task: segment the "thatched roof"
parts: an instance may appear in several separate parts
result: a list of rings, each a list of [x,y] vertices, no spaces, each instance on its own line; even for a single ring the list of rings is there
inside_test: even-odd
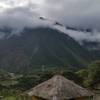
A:
[[[73,82],[67,79],[62,76],[58,75],[57,75],[52,78],[40,84],[28,91],[27,92],[28,95],[30,96],[34,96],[39,97],[50,100],[61,100],[68,99],[77,98],[84,97],[88,97],[92,96],[92,93],[76,84]]]

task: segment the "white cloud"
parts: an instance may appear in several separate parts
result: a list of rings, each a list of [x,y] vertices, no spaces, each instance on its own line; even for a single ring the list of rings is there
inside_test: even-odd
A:
[[[38,20],[39,15],[40,16],[44,16],[53,20],[57,20],[57,21],[69,26],[82,27],[88,28],[87,27],[96,29],[100,30],[100,0],[0,0],[0,27],[8,25],[6,26],[8,26],[19,29],[20,30],[24,27],[28,27],[47,26],[51,27],[51,24],[49,20],[49,22],[45,22],[45,25],[42,21]],[[98,41],[100,40],[100,36],[99,33],[92,34],[88,33],[86,34],[79,32],[74,32],[72,31],[68,32],[67,30],[67,34],[73,37],[78,40],[85,40],[83,39],[94,41]]]
[[[92,32],[80,31],[71,30],[66,28],[67,27],[57,25],[53,27],[55,29],[59,30],[59,31],[64,33],[75,39],[77,41],[81,43],[84,41],[87,41],[90,42],[88,41],[93,42],[100,42],[100,32],[96,31],[98,30],[93,30]]]
[[[9,9],[7,8],[15,9],[17,7],[23,7],[29,5],[28,7],[31,8],[33,8],[34,11],[42,16],[45,16],[55,20],[59,20],[60,22],[65,24],[66,25],[70,25],[84,27],[91,27],[100,29],[100,5],[99,7],[100,3],[100,0],[0,0],[0,9],[1,7],[0,11],[4,11]]]

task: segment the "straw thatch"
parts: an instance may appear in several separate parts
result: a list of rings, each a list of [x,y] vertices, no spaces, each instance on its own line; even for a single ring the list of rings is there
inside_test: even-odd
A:
[[[92,96],[92,93],[85,89],[79,86],[73,82],[67,79],[62,76],[58,75],[57,75],[52,78],[46,81],[39,85],[38,85],[35,87],[28,91],[27,92],[28,95],[30,96],[34,96],[39,97],[50,100],[62,100],[76,98],[84,97],[88,97]]]

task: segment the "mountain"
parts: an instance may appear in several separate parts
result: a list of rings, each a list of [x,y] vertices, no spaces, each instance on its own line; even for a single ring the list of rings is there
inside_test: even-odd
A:
[[[25,28],[22,33],[18,36],[14,35],[9,38],[5,38],[0,40],[0,67],[7,70],[14,72],[23,71],[23,70],[26,71],[38,67],[38,68],[44,65],[47,66],[57,66],[78,67],[82,67],[86,65],[90,60],[91,57],[90,56],[87,50],[86,50],[81,46],[80,46],[78,42],[77,42],[72,38],[66,34],[63,33],[55,29],[40,27],[42,28]]]
[[[7,26],[0,28],[0,68],[2,68],[8,71],[13,72],[25,72],[29,71],[30,72],[34,70],[41,70],[53,68],[60,68],[62,67],[69,68],[73,69],[80,68],[87,66],[87,64],[93,60],[98,59],[100,58],[99,54],[98,56],[98,51],[93,49],[94,46],[98,48],[96,44],[95,46],[95,42],[87,41],[88,37],[86,36],[90,36],[89,38],[91,41],[91,33],[93,37],[94,35],[94,33],[92,33],[92,29],[87,29],[68,27],[69,26],[66,27],[62,24],[58,22],[54,21],[41,17],[39,17],[37,23],[38,21],[38,25],[35,23],[32,27],[31,25],[26,27],[18,27],[14,28]],[[40,26],[39,24],[40,21]]]

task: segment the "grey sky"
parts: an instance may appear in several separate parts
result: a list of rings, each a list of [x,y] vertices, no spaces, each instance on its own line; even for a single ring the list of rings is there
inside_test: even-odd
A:
[[[58,21],[59,22],[67,26],[89,28],[97,29],[100,30],[100,0],[0,0],[0,27],[5,26],[9,26],[17,28],[19,28],[19,29],[26,26],[30,27],[35,26],[35,27],[43,24],[41,21],[36,19],[37,17],[42,16],[43,16],[49,19]],[[95,34],[92,38],[96,38]],[[86,38],[87,40],[87,36],[86,34]],[[80,34],[79,36],[81,36]],[[75,37],[77,37],[76,35]],[[46,24],[45,25],[46,27]],[[80,38],[81,40],[81,37]]]
[[[62,23],[66,25],[80,26],[95,28],[100,28],[100,0],[37,0],[39,1],[35,0],[0,0],[0,5],[1,11],[0,9],[2,16],[6,11],[9,15],[9,13],[13,15],[13,13],[18,14],[20,14],[17,12],[20,12],[21,16],[27,16],[27,18],[31,16],[31,15],[36,16],[34,15],[40,16],[44,16],[54,20],[60,21]]]
[[[46,0],[48,4],[49,7],[46,7],[49,9],[46,9],[46,12],[47,16],[51,16],[49,17],[54,18],[61,21],[62,22],[67,25],[81,26],[88,27],[98,28],[99,30],[100,26],[100,0]],[[51,6],[51,10],[50,8]]]

